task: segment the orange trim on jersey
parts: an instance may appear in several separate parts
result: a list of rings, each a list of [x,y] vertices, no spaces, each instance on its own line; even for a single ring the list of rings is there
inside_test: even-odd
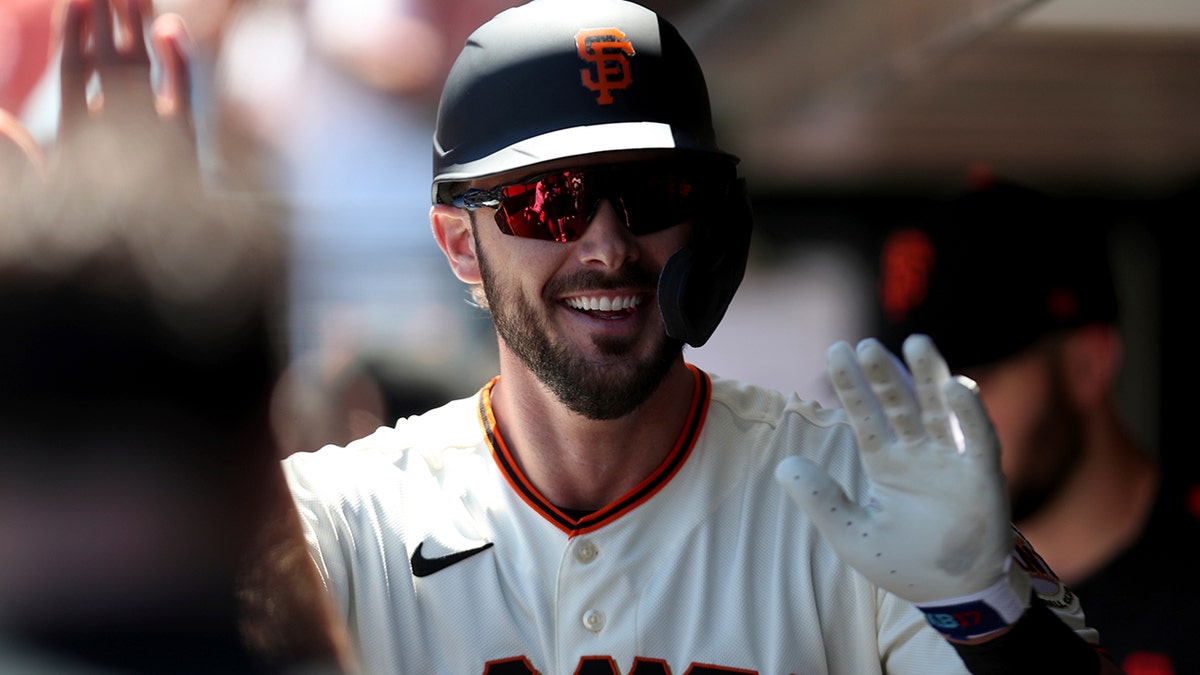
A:
[[[532,508],[568,535],[574,536],[595,530],[619,518],[648,500],[673,478],[689,457],[705,421],[711,397],[711,381],[708,375],[691,364],[687,364],[694,380],[693,395],[688,416],[675,445],[659,467],[637,486],[614,502],[580,519],[572,518],[547,500],[532,484],[521,470],[499,431],[491,404],[491,391],[499,377],[494,378],[480,391],[479,406],[479,417],[495,462],[511,488]]]

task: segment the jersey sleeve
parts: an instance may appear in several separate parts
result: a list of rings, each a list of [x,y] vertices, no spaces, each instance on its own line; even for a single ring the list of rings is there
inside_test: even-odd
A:
[[[354,533],[339,515],[338,510],[323,495],[320,466],[328,462],[316,453],[298,453],[283,460],[284,473],[298,511],[309,554],[321,577],[326,588],[333,596],[338,609],[346,616],[349,609],[349,598],[345,590],[348,586],[348,561],[345,548],[352,545]]]
[[[346,613],[350,608],[354,582],[378,584],[388,576],[383,561],[403,553],[404,542],[401,537],[383,535],[396,529],[395,524],[403,520],[403,500],[390,500],[383,509],[377,496],[396,492],[402,470],[394,460],[403,435],[394,428],[384,427],[372,434],[342,447],[330,445],[310,453],[296,453],[283,460],[283,470],[300,518],[310,555],[327,588],[333,595],[339,609]]]

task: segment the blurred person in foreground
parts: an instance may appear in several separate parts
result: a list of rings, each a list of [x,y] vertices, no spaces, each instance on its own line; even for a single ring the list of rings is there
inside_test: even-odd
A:
[[[999,178],[983,177],[979,185],[936,210],[925,223],[891,232],[882,249],[880,294],[885,340],[898,345],[909,333],[927,333],[937,342],[951,368],[974,379],[1001,441],[1001,460],[1015,523],[1064,583],[1085,600],[1089,624],[1099,630],[1104,645],[1129,675],[1163,675],[1200,672],[1193,641],[1200,633],[1200,620],[1192,609],[1200,599],[1200,583],[1191,569],[1192,548],[1200,538],[1200,521],[1188,511],[1183,492],[1165,488],[1159,456],[1134,433],[1114,395],[1122,363],[1123,344],[1107,223],[1043,192]]]
[[[835,345],[827,352],[830,379],[845,408],[833,409],[702,371],[686,362],[683,347],[703,345],[720,322],[744,273],[753,219],[735,158],[716,145],[707,90],[696,57],[673,26],[645,7],[619,0],[536,0],[496,15],[472,34],[446,80],[436,123],[430,220],[435,238],[455,275],[490,314],[498,339],[501,372],[473,394],[346,444],[290,454],[282,465],[308,539],[289,544],[310,554],[351,631],[364,670],[374,673],[890,673],[1116,672],[1095,646],[1078,603],[1047,576],[1034,593],[1029,568],[1036,558],[1010,526],[995,437],[971,386],[952,377],[931,341],[920,335],[903,344],[904,366],[875,340]],[[264,557],[261,578],[286,584]]]
[[[268,519],[269,481],[278,459],[270,429],[269,404],[284,355],[280,338],[284,292],[282,235],[265,213],[207,197],[201,187],[191,122],[186,30],[177,17],[164,15],[147,27],[152,14],[147,0],[74,0],[63,5],[56,27],[62,40],[62,116],[58,140],[46,157],[10,114],[0,119],[5,160],[0,208],[0,561],[0,671],[8,673],[338,673],[344,663],[324,595],[240,596],[235,592],[244,556],[262,532],[299,525],[295,520]],[[255,618],[267,615],[276,644],[289,645],[287,654],[256,649]],[[161,88],[151,85],[151,52],[160,68]],[[98,78],[98,96],[86,93],[92,77]]]

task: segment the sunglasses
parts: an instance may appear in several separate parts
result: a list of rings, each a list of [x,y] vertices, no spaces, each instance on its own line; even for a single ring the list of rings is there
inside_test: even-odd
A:
[[[608,199],[623,217],[625,226],[635,235],[651,234],[696,219],[713,203],[721,184],[716,175],[678,166],[657,163],[646,165],[627,164],[562,170],[533,177],[521,182],[488,189],[471,189],[451,202],[454,206],[474,211],[484,207],[496,209],[495,220],[501,232],[514,236],[547,241],[572,242],[583,236],[596,212],[600,199]]]

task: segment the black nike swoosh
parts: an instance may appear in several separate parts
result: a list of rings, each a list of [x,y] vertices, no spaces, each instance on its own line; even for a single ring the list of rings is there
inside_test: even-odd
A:
[[[422,551],[424,542],[420,542],[414,552],[411,559],[412,572],[415,577],[424,577],[435,573],[492,547],[495,542],[489,542],[479,547],[438,557],[430,558],[423,556]]]

